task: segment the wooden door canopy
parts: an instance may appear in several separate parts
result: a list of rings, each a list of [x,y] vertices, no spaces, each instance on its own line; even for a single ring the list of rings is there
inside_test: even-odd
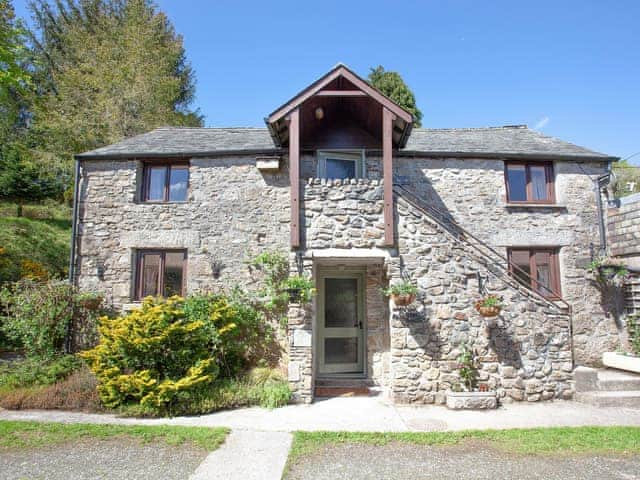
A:
[[[277,146],[286,147],[289,143],[289,132],[287,118],[294,110],[298,110],[300,117],[300,146],[305,149],[358,147],[363,148],[379,148],[383,138],[382,126],[383,108],[392,113],[394,117],[392,128],[392,145],[395,149],[404,147],[410,133],[413,121],[412,114],[405,110],[374,88],[367,82],[341,63],[329,72],[269,115],[265,121]],[[321,109],[320,116],[317,109]]]

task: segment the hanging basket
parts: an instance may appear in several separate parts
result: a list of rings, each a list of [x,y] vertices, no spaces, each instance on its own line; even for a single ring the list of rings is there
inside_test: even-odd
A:
[[[481,305],[476,307],[476,309],[482,317],[489,318],[494,317],[499,315],[501,311],[501,307],[499,306],[481,306]]]
[[[301,303],[302,299],[302,289],[298,288],[290,288],[285,290],[288,295],[290,303]]]
[[[415,301],[417,295],[413,294],[391,294],[391,298],[395,305],[398,306],[407,306],[411,304]]]

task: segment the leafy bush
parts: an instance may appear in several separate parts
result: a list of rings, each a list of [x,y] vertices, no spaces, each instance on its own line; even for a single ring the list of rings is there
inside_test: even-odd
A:
[[[387,288],[382,290],[382,292],[385,296],[398,295],[416,295],[418,292],[418,288],[409,281],[403,281],[392,285]]]
[[[626,319],[628,329],[629,339],[630,344],[632,353],[637,356],[640,356],[640,315],[636,314],[637,315],[631,315]]]
[[[113,408],[132,403],[138,403],[145,407],[163,413],[171,414],[177,405],[195,391],[209,384],[217,377],[219,370],[216,360],[216,335],[221,336],[235,327],[232,323],[225,323],[229,316],[230,308],[226,302],[219,302],[210,314],[211,321],[207,322],[203,313],[194,306],[186,316],[184,299],[175,296],[167,299],[145,299],[141,308],[121,317],[114,318],[102,317],[99,322],[100,344],[93,349],[82,353],[98,380],[98,393],[105,406]]]
[[[0,391],[7,391],[27,387],[50,385],[69,376],[73,371],[79,367],[81,363],[79,359],[72,355],[64,355],[52,359],[48,361],[44,361],[28,358],[23,360],[5,363],[0,363]]]
[[[290,400],[291,392],[287,381],[281,373],[269,368],[256,368],[247,375],[236,378],[219,378],[206,387],[190,393],[187,400],[174,406],[173,415],[201,415],[225,409],[253,406],[260,406],[264,408],[276,408],[286,405]],[[143,405],[128,405],[120,409],[121,414],[127,416],[156,416],[159,412]]]
[[[22,280],[0,290],[0,310],[4,311],[4,315],[2,329],[6,336],[11,340],[20,344],[28,356],[47,358],[63,352],[66,333],[74,313],[74,298],[75,290],[69,283],[61,281],[54,281],[43,284],[36,283],[30,280]]]

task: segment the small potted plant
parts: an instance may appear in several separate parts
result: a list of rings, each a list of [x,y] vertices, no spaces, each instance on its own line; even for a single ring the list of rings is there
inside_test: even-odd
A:
[[[504,300],[500,297],[494,294],[489,294],[475,303],[475,309],[484,317],[494,317],[498,315],[501,311],[503,305],[502,301]]]
[[[396,306],[407,306],[411,304],[415,301],[418,290],[416,286],[409,281],[403,281],[392,285],[382,291],[385,296],[390,296]]]
[[[287,294],[290,302],[295,303],[299,303],[301,304],[310,302],[315,292],[313,281],[307,277],[299,275],[295,275],[287,278],[284,282],[284,290]]]
[[[596,281],[602,285],[606,285],[608,284],[619,287],[623,285],[625,280],[629,273],[626,267],[617,260],[604,257],[593,259],[588,268],[588,271],[595,276]]]

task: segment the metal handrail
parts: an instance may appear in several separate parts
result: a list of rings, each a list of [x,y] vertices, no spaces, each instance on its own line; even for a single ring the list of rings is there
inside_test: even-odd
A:
[[[444,213],[430,205],[426,205],[417,195],[410,191],[400,184],[394,183],[394,189],[398,195],[402,197],[416,208],[434,220],[451,235],[459,241],[465,243],[473,248],[482,256],[491,260],[492,264],[506,272],[509,279],[508,283],[514,287],[514,280],[519,287],[523,288],[547,304],[557,308],[561,308],[556,302],[563,304],[568,312],[571,313],[571,306],[559,293],[548,287],[541,284],[522,269],[513,263],[509,262],[508,258],[458,224],[449,214]],[[542,287],[554,297],[553,300],[546,297],[535,290],[514,279],[513,272],[517,272],[529,280],[531,285],[535,284],[538,287]],[[498,262],[493,259],[478,246],[481,246],[502,260],[503,263]],[[471,239],[476,242],[475,244],[468,239]]]

